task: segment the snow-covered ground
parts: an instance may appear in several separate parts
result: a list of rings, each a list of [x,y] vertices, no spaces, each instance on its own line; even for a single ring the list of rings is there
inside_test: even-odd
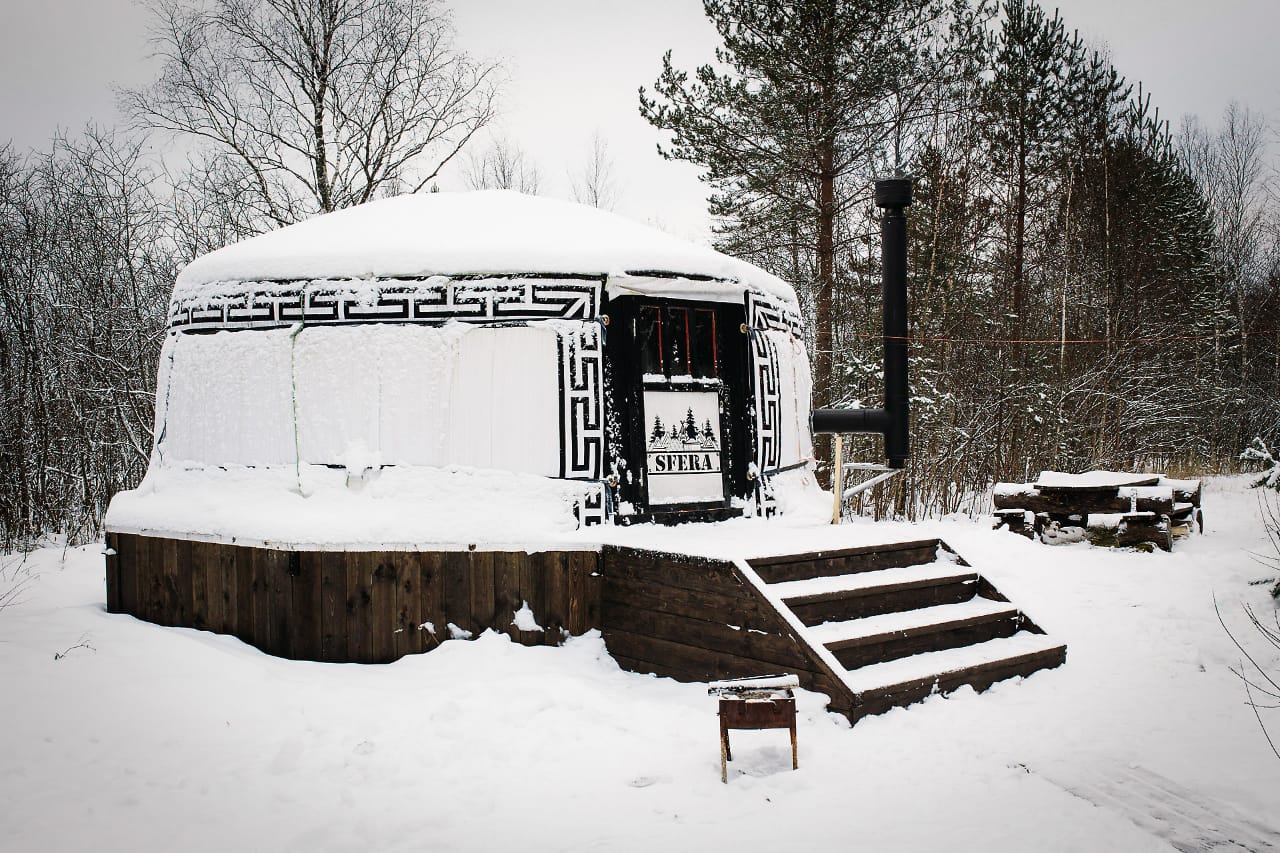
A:
[[[911,525],[865,523],[805,531],[773,521],[626,533],[637,540],[695,548],[729,532],[739,545],[767,549],[772,536],[829,544],[942,536],[1043,627],[1069,645],[1067,666],[975,694],[968,690],[848,726],[814,694],[801,695],[800,770],[793,773],[785,732],[734,732],[730,784],[720,784],[715,703],[704,687],[621,672],[594,635],[559,648],[523,648],[493,634],[383,666],[333,665],[273,659],[228,637],[156,626],[104,611],[102,548],[52,549],[0,558],[5,579],[28,579],[18,603],[0,612],[0,848],[7,851],[116,850],[696,850],[747,847],[882,850],[1280,850],[1280,762],[1268,747],[1231,667],[1241,658],[1217,621],[1214,595],[1236,636],[1252,641],[1240,604],[1274,612],[1265,587],[1248,583],[1275,575],[1251,555],[1269,553],[1256,494],[1239,478],[1211,480],[1203,498],[1209,533],[1178,543],[1173,554],[1103,550],[1082,543],[1051,548],[962,519]],[[1276,651],[1255,642],[1260,658],[1280,669]]]

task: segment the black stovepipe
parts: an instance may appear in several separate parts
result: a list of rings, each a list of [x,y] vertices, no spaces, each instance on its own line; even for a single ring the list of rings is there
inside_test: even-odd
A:
[[[813,433],[881,433],[884,437],[885,452],[890,468],[903,468],[910,455],[907,350],[907,285],[906,281],[907,247],[905,208],[912,203],[912,181],[906,177],[877,181],[875,185],[875,203],[881,208],[884,351],[884,409],[818,409],[813,412],[811,421]]]

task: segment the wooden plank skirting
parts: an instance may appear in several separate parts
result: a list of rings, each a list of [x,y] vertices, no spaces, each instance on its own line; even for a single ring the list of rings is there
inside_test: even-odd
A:
[[[386,663],[408,654],[427,652],[444,640],[492,628],[525,645],[558,645],[566,635],[579,635],[600,626],[599,555],[593,551],[503,552],[357,552],[289,551],[108,532],[106,568],[107,610],[163,625],[195,628],[233,635],[267,653],[293,659],[333,662]],[[515,614],[526,602],[542,631],[521,631],[514,623]]]
[[[610,654],[622,668],[693,683],[790,673],[806,688],[829,696],[829,709],[856,720],[969,684],[982,691],[995,681],[1059,665],[1065,660],[1065,645],[1028,639],[1044,632],[1009,602],[940,539],[919,541],[740,561],[722,560],[605,545],[600,554],[602,634]],[[844,582],[807,595],[793,586],[829,578]],[[874,629],[878,613],[896,616],[898,626]],[[813,635],[813,625],[832,624],[838,631]],[[930,654],[963,653],[941,661]],[[872,629],[858,627],[861,619],[871,618]],[[905,671],[891,667],[914,658]],[[1013,645],[991,648],[1006,639]],[[875,672],[880,663],[892,668]]]
[[[667,677],[686,682],[701,682],[784,673],[796,674],[804,688],[828,694],[831,710],[853,715],[856,699],[832,670],[799,639],[775,608],[744,578],[732,562],[605,545],[600,555],[602,580],[601,601],[602,634],[611,655],[623,669]]]
[[[969,685],[980,691],[999,680],[1063,664],[1067,647],[1054,641],[939,539],[751,560],[724,560],[607,545],[599,551],[497,552],[332,552],[282,550],[108,533],[107,609],[155,623],[228,633],[272,655],[330,662],[384,663],[493,628],[526,645],[559,645],[565,637],[600,628],[608,651],[622,669],[694,683],[789,673],[805,688],[829,696],[829,709],[854,720]],[[517,627],[515,615],[526,603],[539,630]]]

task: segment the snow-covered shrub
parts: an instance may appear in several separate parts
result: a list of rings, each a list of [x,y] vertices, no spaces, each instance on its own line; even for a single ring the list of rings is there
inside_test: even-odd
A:
[[[1264,487],[1275,490],[1280,491],[1280,461],[1261,437],[1255,437],[1250,444],[1239,456],[1240,462],[1250,465],[1258,465],[1261,471],[1261,475],[1254,483],[1254,487]]]

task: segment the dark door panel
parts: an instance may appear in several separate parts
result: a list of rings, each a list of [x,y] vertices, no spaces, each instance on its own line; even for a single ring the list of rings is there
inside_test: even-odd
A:
[[[619,520],[676,520],[689,517],[726,515],[734,498],[749,495],[749,389],[746,335],[742,332],[744,312],[737,304],[633,297],[610,299],[604,308],[609,317],[606,346],[612,414],[609,421],[613,472],[618,480]]]

